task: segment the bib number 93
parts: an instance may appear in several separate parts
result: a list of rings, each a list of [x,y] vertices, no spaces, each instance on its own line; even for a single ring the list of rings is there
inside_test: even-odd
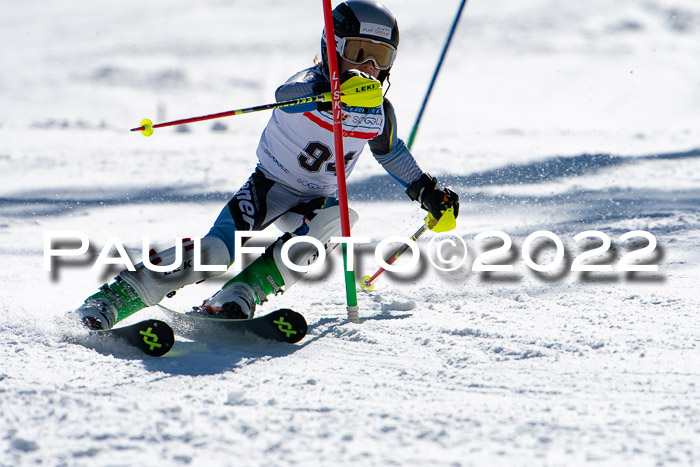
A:
[[[303,152],[299,153],[298,160],[300,167],[311,173],[318,173],[323,169],[325,172],[336,173],[336,166],[335,162],[329,162],[333,156],[332,150],[324,143],[318,141],[314,141],[308,143]],[[344,159],[345,167],[355,156],[357,152],[350,152],[345,155]]]

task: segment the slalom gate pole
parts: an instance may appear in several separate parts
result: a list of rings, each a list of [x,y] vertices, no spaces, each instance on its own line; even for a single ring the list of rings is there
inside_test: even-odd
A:
[[[335,149],[336,172],[339,198],[342,236],[350,238],[351,234],[348,205],[343,143],[342,112],[338,62],[335,50],[335,37],[331,1],[323,0],[325,31],[327,43],[332,102],[333,114],[333,126]],[[342,243],[345,277],[347,310],[349,322],[359,323],[359,310],[357,299],[354,265],[348,264],[347,243]]]
[[[440,70],[445,58],[448,49],[453,37],[455,31],[463,10],[468,0],[461,0],[459,8],[445,43],[440,57],[422,104],[411,132],[407,145],[410,151],[416,135],[423,114]]]

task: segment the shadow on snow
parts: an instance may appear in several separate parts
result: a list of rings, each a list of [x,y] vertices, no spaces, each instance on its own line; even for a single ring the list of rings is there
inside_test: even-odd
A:
[[[697,211],[700,201],[700,189],[678,190],[671,187],[667,190],[651,189],[622,189],[613,187],[602,190],[572,190],[565,193],[546,195],[498,195],[474,192],[473,188],[514,185],[535,185],[552,181],[597,173],[611,168],[657,160],[677,160],[700,158],[700,148],[690,151],[636,156],[619,156],[607,154],[585,154],[569,157],[558,156],[522,165],[510,165],[480,173],[466,174],[440,174],[440,181],[456,190],[467,203],[463,203],[463,213],[469,210],[499,214],[515,209],[520,210],[544,211],[555,207],[560,214],[556,217],[563,223],[578,222],[582,224],[628,218],[664,216],[673,210]],[[0,198],[0,216],[8,218],[24,218],[73,214],[83,209],[107,208],[128,205],[156,204],[209,203],[223,207],[233,193],[221,192],[203,192],[198,185],[172,187],[146,188],[122,187],[80,192],[67,188],[61,191],[32,190]],[[407,199],[403,189],[387,175],[383,174],[348,183],[348,190],[351,201],[403,201]],[[467,189],[472,189],[469,195],[464,194]]]
[[[557,156],[541,161],[518,165],[510,164],[504,167],[466,175],[448,173],[439,175],[441,184],[451,186],[459,193],[461,188],[470,188],[515,185],[532,185],[597,173],[605,169],[657,160],[674,160],[700,158],[700,148],[681,152],[635,156],[619,156],[607,154],[583,154],[569,157]],[[351,200],[366,201],[385,201],[404,200],[406,196],[403,188],[382,174],[370,177],[361,181],[348,183],[348,192]]]
[[[180,375],[194,376],[219,374],[240,369],[248,365],[290,355],[328,336],[348,333],[352,334],[353,330],[347,330],[348,319],[324,317],[309,325],[309,333],[304,340],[296,344],[289,344],[266,341],[252,336],[247,336],[235,341],[228,339],[208,339],[192,341],[182,341],[180,337],[176,337],[176,343],[173,348],[166,356],[158,358],[148,357],[134,357],[132,353],[121,358],[143,360],[144,367],[150,371],[167,373],[167,376]],[[412,316],[406,313],[397,315],[382,314],[375,316],[363,317],[362,322],[373,320],[402,319]]]

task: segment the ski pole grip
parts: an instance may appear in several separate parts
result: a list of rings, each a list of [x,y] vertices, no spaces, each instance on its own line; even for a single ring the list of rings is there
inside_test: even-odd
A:
[[[454,208],[450,207],[442,213],[442,216],[436,220],[432,214],[428,214],[425,220],[426,225],[431,231],[439,233],[446,232],[452,230],[456,227],[456,219],[454,213]]]

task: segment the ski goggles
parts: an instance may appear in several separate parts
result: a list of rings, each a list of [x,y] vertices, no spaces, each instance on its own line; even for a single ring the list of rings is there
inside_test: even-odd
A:
[[[397,52],[395,48],[387,43],[365,38],[353,37],[340,38],[336,36],[336,49],[342,58],[351,63],[359,65],[371,60],[377,70],[388,70],[392,65]]]

